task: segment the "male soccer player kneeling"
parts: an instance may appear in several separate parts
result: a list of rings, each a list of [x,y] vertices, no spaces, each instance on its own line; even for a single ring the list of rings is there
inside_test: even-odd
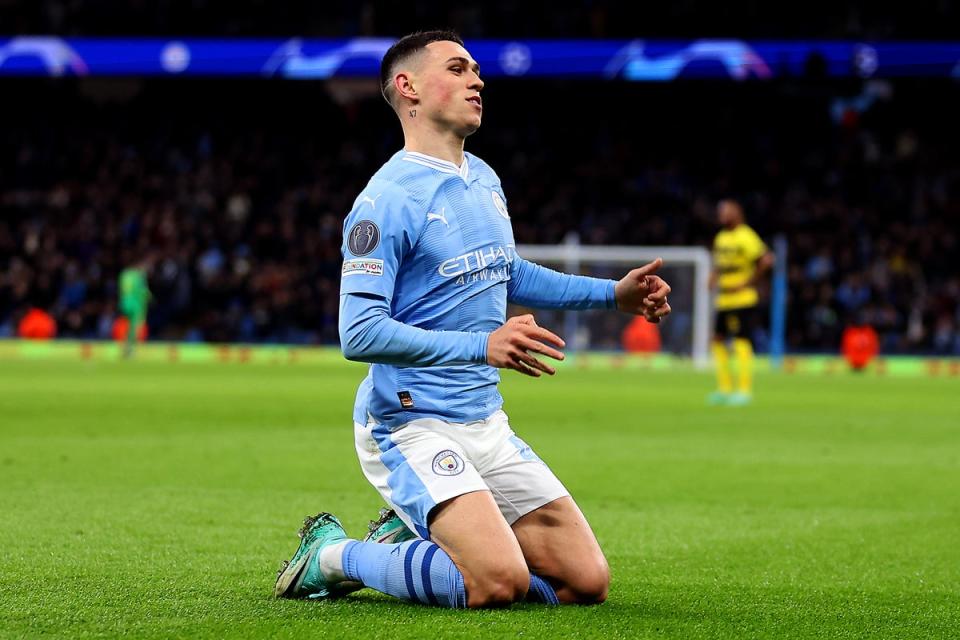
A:
[[[346,358],[373,363],[357,394],[354,414],[356,447],[364,474],[407,527],[387,515],[363,542],[349,539],[335,516],[325,513],[307,519],[299,548],[277,578],[276,596],[327,599],[365,585],[402,599],[448,607],[502,606],[525,599],[549,603],[599,603],[607,597],[609,568],[591,528],[563,485],[525,442],[515,435],[502,408],[497,368],[510,368],[535,377],[555,371],[538,356],[562,359],[563,341],[527,315],[506,320],[507,300],[530,307],[575,309],[618,308],[656,322],[669,313],[669,286],[656,275],[660,259],[613,281],[561,274],[526,261],[517,254],[505,197],[497,174],[478,157],[463,152],[464,140],[480,126],[482,110],[479,68],[454,32],[426,32],[405,36],[386,53],[380,70],[384,96],[401,120],[406,144],[373,177],[357,199],[344,227],[340,314],[341,344]]]

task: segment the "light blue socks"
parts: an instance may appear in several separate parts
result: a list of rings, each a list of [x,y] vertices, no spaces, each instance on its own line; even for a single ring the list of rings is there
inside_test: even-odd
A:
[[[343,571],[348,579],[360,581],[366,586],[402,599],[449,608],[466,608],[467,598],[462,574],[447,554],[437,544],[423,540],[414,540],[398,544],[388,544],[349,542],[343,552]]]
[[[384,544],[349,541],[344,548],[342,557],[343,571],[347,579],[358,581],[366,586],[401,599],[437,606],[452,608],[466,608],[467,597],[462,574],[447,554],[437,544],[420,539],[397,544]],[[530,586],[526,601],[556,605],[560,603],[553,588],[539,576],[531,575]]]

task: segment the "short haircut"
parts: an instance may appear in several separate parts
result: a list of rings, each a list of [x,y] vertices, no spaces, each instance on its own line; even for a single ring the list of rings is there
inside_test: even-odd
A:
[[[412,33],[403,37],[390,47],[382,59],[380,70],[380,77],[381,91],[385,99],[390,105],[394,106],[391,98],[393,78],[397,66],[413,55],[419,53],[430,43],[441,41],[452,41],[464,47],[462,39],[457,33],[451,30],[432,30]]]

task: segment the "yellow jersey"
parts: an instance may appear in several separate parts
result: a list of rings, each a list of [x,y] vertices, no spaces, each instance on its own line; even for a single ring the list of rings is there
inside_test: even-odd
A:
[[[756,269],[756,263],[768,250],[766,245],[752,229],[744,223],[731,230],[720,230],[715,239],[713,249],[714,266],[718,274],[716,308],[721,311],[755,306],[758,302],[758,294],[755,287],[747,285],[753,277]]]

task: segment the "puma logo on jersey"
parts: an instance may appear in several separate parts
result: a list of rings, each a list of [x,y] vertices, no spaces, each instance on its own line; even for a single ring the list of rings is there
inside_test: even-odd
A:
[[[426,215],[428,221],[433,220],[439,220],[443,222],[445,226],[449,226],[449,224],[445,217],[445,207],[441,209],[441,213],[428,212]]]
[[[381,198],[382,192],[372,199],[367,196],[360,196],[361,203],[370,203],[372,209],[375,209],[376,201],[380,196]]]

